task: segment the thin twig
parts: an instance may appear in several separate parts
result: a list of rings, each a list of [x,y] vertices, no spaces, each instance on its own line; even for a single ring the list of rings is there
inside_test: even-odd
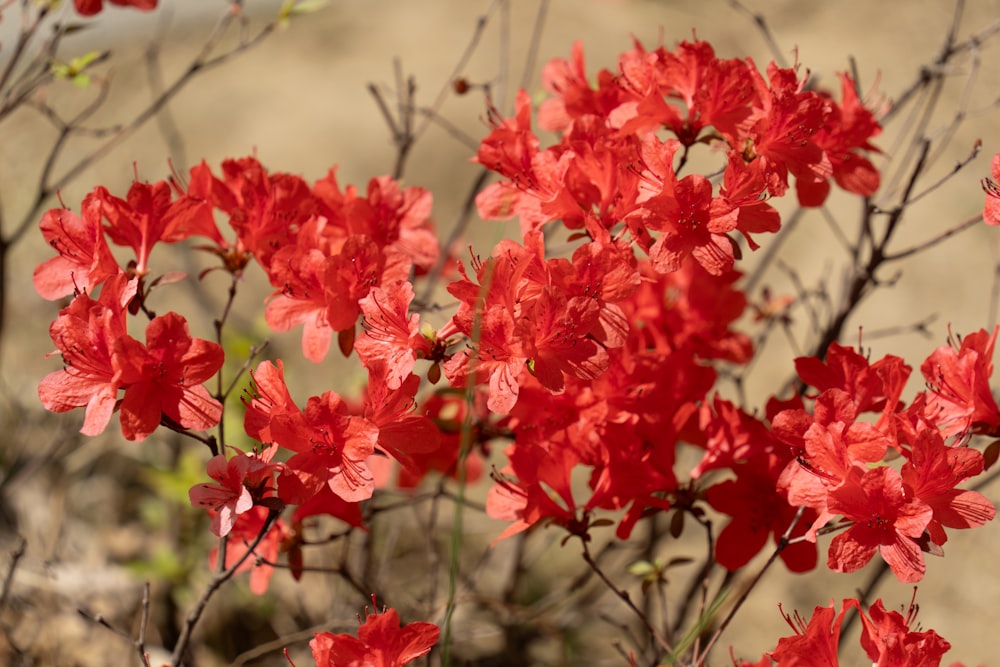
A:
[[[781,553],[790,543],[790,536],[804,513],[805,507],[800,507],[768,559],[741,594],[727,616],[722,621],[702,653],[702,655],[708,655],[713,646],[718,642],[725,630],[747,599],[750,593],[756,586]]]
[[[290,645],[311,639],[316,633],[332,631],[339,629],[349,631],[347,627],[341,628],[334,622],[324,622],[296,632],[285,635],[269,642],[264,643],[240,654],[231,662],[229,667],[240,667],[251,661],[271,653],[276,652]]]
[[[0,611],[5,606],[12,587],[15,571],[19,562],[24,555],[26,548],[26,542],[25,538],[21,537],[16,547],[11,553],[11,562],[7,573],[4,579],[2,591],[0,591]]]
[[[781,248],[803,217],[806,211],[804,207],[798,207],[787,219],[783,221],[780,229],[763,248],[756,266],[750,275],[743,283],[743,289],[745,293],[752,293]]]
[[[585,536],[580,539],[583,549],[583,558],[585,562],[613,593],[627,605],[637,616],[655,642],[669,654],[672,650],[671,646],[663,636],[652,624],[648,617],[636,606],[628,592],[620,588],[612,581],[591,556],[587,540]]]
[[[508,0],[493,0],[485,13],[478,17],[471,37],[462,54],[430,106],[433,115],[437,115],[441,107],[452,91],[452,82],[461,75],[478,46],[490,18],[499,6]],[[428,128],[430,124],[429,117],[425,116],[424,122],[418,125],[414,131],[414,138],[418,139]]]
[[[885,262],[896,261],[917,254],[930,248],[959,233],[975,226],[982,222],[983,218],[982,214],[978,214],[933,237],[928,240],[901,251],[889,254],[884,257]]]
[[[536,70],[538,53],[542,35],[548,12],[549,6],[549,0],[540,0],[530,40],[527,54],[520,84],[521,89],[528,90],[533,76]]]
[[[450,233],[445,243],[441,246],[438,258],[435,264],[428,273],[423,290],[419,298],[420,303],[429,302],[445,267],[451,258],[451,251],[456,242],[464,233],[473,219],[473,213],[475,209],[475,198],[490,176],[490,172],[486,168],[481,168],[469,189],[462,207],[453,225]]]
[[[230,567],[216,572],[203,593],[188,614],[179,638],[172,654],[171,664],[175,667],[180,666],[190,643],[193,631],[204,612],[210,599],[226,581],[232,578],[240,567],[251,555],[273,526],[279,516],[278,512],[271,510],[260,531],[254,540],[248,545],[244,554]],[[225,556],[220,543],[219,562],[225,563]],[[219,542],[226,541],[222,537]]]
[[[753,12],[738,0],[729,0],[730,6],[742,13],[752,20],[761,34],[771,52],[775,62],[779,67],[783,68],[787,67],[786,61],[769,27],[763,14]]]
[[[7,240],[9,244],[16,243],[19,239],[35,221],[45,202],[57,191],[65,187],[95,162],[103,157],[147,122],[158,114],[162,108],[190,83],[195,75],[216,67],[262,42],[276,27],[275,23],[268,23],[255,35],[220,54],[212,56],[231,23],[238,17],[227,10],[195,58],[164,92],[141,111],[116,134],[73,164],[59,177],[50,182],[46,180],[40,182],[33,203],[25,216]]]

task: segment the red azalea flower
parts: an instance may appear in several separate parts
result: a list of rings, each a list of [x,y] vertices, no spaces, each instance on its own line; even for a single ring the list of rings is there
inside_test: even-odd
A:
[[[871,423],[857,421],[857,412],[854,403],[846,392],[838,389],[828,389],[817,398],[812,416],[802,409],[785,410],[775,415],[772,421],[775,437],[792,447],[796,459],[789,462],[780,479],[781,488],[788,490],[789,502],[794,505],[805,505],[816,509],[821,514],[809,535],[815,538],[815,531],[830,517],[824,514],[828,493],[854,471],[866,469],[869,464],[881,461],[893,440]]]
[[[994,398],[989,384],[993,369],[993,352],[1000,325],[990,333],[982,329],[963,338],[957,350],[954,346],[943,346],[936,349],[921,365],[921,370],[930,388],[926,394],[925,419],[938,426],[946,437],[954,435],[971,433],[995,435],[1000,434],[1000,411]]]
[[[832,601],[829,607],[816,607],[808,623],[796,612],[793,620],[789,615],[782,613],[785,619],[795,632],[795,635],[780,639],[775,650],[766,655],[784,667],[813,667],[819,665],[834,667],[839,664],[838,657],[838,645],[840,637],[840,630],[845,614],[850,608],[858,606],[856,600],[844,600],[839,614],[835,610],[835,605]]]
[[[438,626],[427,622],[414,622],[401,627],[398,613],[389,607],[380,613],[374,611],[368,614],[363,625],[359,629],[357,638],[349,634],[317,633],[310,644],[317,667],[401,667],[427,654],[438,640],[440,633]]]
[[[502,414],[510,412],[517,401],[519,390],[518,376],[525,367],[528,360],[521,354],[514,338],[514,323],[510,314],[503,306],[491,306],[483,315],[475,350],[464,350],[456,354],[443,365],[443,369],[452,386],[460,387],[466,384],[469,371],[475,369],[475,383],[489,383],[489,397],[488,407],[491,411]]]
[[[314,248],[310,249],[297,246],[286,246],[274,254],[271,265],[270,280],[280,286],[280,290],[270,297],[265,310],[265,320],[273,331],[287,331],[299,324],[303,324],[302,349],[304,357],[315,363],[322,362],[329,350],[333,332],[327,317],[327,304],[323,277],[330,259],[321,250]]]
[[[59,255],[40,264],[34,271],[34,285],[39,295],[48,300],[55,300],[71,294],[83,292],[92,293],[97,286],[109,278],[118,274],[120,269],[108,246],[101,224],[101,201],[92,194],[85,198],[81,208],[82,218],[67,209],[51,209],[41,218],[40,227],[45,240]]]
[[[170,224],[169,212],[171,208],[172,192],[169,184],[163,180],[152,185],[137,181],[130,187],[126,200],[113,196],[102,185],[95,189],[93,194],[100,200],[102,213],[107,222],[105,231],[112,242],[118,245],[130,247],[134,250],[136,262],[135,273],[140,276],[149,272],[148,261],[153,248],[157,242],[171,242],[182,240],[167,234]]]
[[[414,266],[418,275],[423,274],[432,268],[439,254],[439,243],[430,218],[433,201],[431,193],[423,188],[417,187],[400,188],[399,183],[387,175],[369,180],[366,197],[358,196],[353,185],[346,188],[344,206],[345,226],[349,234],[369,236],[378,246],[406,256]]]
[[[294,244],[301,226],[318,214],[319,202],[302,177],[283,173],[269,174],[256,158],[248,157],[237,160],[225,160],[222,165],[223,177],[220,185],[213,179],[210,190],[213,203],[228,214],[230,227],[237,233],[239,250],[252,253],[255,260],[270,275],[272,257],[277,250]]]
[[[545,522],[553,522],[572,532],[586,529],[586,517],[578,519],[578,504],[574,499],[570,477],[574,468],[581,463],[577,454],[570,447],[553,447],[548,451],[538,446],[521,446],[514,444],[506,452],[510,464],[494,476],[496,484],[489,490],[486,506],[486,514],[494,519],[513,522],[495,539],[494,543],[518,533],[534,525]]]
[[[780,68],[772,62],[768,67],[766,81],[754,65],[747,70],[756,87],[759,104],[753,110],[753,115],[738,128],[739,136],[729,139],[733,148],[742,151],[746,160],[754,164],[765,176],[771,196],[783,196],[787,190],[789,173],[796,175],[796,188],[800,204],[804,206],[820,206],[826,195],[825,183],[834,174],[831,161],[822,148],[812,139],[824,126],[833,104],[814,92],[803,90],[804,82],[799,80],[795,68]]]
[[[917,609],[915,602],[911,602],[905,618],[898,612],[885,610],[880,598],[871,606],[866,614],[861,614],[862,628],[861,643],[874,667],[938,667],[944,654],[952,647],[949,643],[932,630],[918,632],[909,630],[914,623]]]
[[[290,395],[284,379],[283,362],[279,359],[276,364],[268,361],[261,362],[256,370],[250,370],[252,388],[244,393],[243,401],[247,408],[244,417],[244,431],[251,437],[263,443],[272,443],[276,441],[272,433],[272,423],[286,421],[300,415],[300,411]]]
[[[253,505],[253,500],[248,489],[244,486],[243,481],[249,469],[251,461],[250,457],[240,454],[227,461],[224,454],[213,457],[207,465],[207,474],[219,484],[204,483],[193,486],[189,491],[189,499],[192,506],[213,509],[214,513],[211,529],[216,536],[223,537],[230,532],[237,516],[249,510]]]
[[[287,421],[271,424],[276,443],[297,453],[287,461],[285,471],[279,478],[279,496],[287,503],[301,504],[317,493],[324,484],[344,500],[354,502],[369,499],[374,491],[373,477],[364,460],[373,453],[378,437],[378,427],[363,418],[349,415],[347,406],[336,393],[329,391],[318,397],[310,397],[305,410]]]
[[[419,474],[419,468],[412,459],[412,454],[426,454],[437,450],[441,443],[441,434],[435,423],[427,416],[414,413],[415,396],[420,384],[420,378],[411,374],[394,390],[385,380],[387,375],[384,369],[377,365],[369,372],[369,382],[365,392],[364,417],[378,428],[377,449],[399,462],[415,474]]]
[[[431,342],[419,332],[419,313],[409,313],[409,307],[414,295],[412,284],[408,281],[397,281],[388,285],[373,287],[367,296],[358,301],[363,315],[364,333],[355,340],[355,349],[364,366],[370,370],[377,366],[384,374],[386,386],[390,389],[398,389],[411,372],[417,359],[431,351]]]
[[[918,540],[933,517],[933,509],[920,500],[913,498],[904,487],[899,472],[887,466],[879,466],[862,473],[856,468],[852,469],[845,482],[828,494],[828,509],[831,514],[840,514],[854,522],[846,531],[837,535],[831,542],[828,559],[829,569],[840,572],[853,572],[865,566],[877,550],[901,582],[912,583],[921,580],[926,568]]]
[[[270,464],[277,447],[273,446],[261,454],[255,452],[245,453],[233,447],[235,455],[227,460],[224,453],[214,457],[207,463],[207,473],[217,484],[203,483],[190,487],[189,498],[192,506],[214,510],[211,531],[221,538],[229,533],[238,515],[249,511],[254,504],[255,497],[259,498],[269,491],[274,471],[280,470],[281,464]]]
[[[120,408],[120,419],[123,433],[128,440],[143,440],[156,429],[164,415],[183,428],[206,430],[218,424],[222,413],[222,405],[208,393],[203,384],[220,369],[224,361],[223,349],[215,343],[191,337],[186,320],[178,314],[171,312],[152,320],[147,328],[145,345],[127,336],[117,339],[113,348],[117,383],[126,389]]]
[[[873,363],[853,349],[833,342],[828,348],[824,359],[813,357],[795,358],[796,371],[803,382],[823,392],[829,389],[838,389],[847,393],[854,402],[858,412],[894,410],[911,370],[901,358],[889,355]]]
[[[873,112],[864,106],[857,94],[855,81],[847,73],[840,73],[841,85],[841,100],[840,105],[830,100],[830,111],[822,129],[813,136],[813,140],[823,149],[831,163],[834,181],[844,190],[868,198],[877,190],[880,183],[880,174],[877,168],[857,150],[880,152],[869,140],[880,134],[881,128]],[[828,180],[816,183],[816,192],[813,196],[814,200],[824,201],[830,186]]]
[[[84,16],[92,16],[102,11],[104,0],[74,0],[75,9],[80,14]],[[156,8],[158,0],[109,0],[112,4],[120,6],[130,6],[140,10],[149,11]]]
[[[902,479],[914,496],[932,508],[934,517],[927,527],[932,543],[942,546],[947,539],[944,527],[963,529],[980,526],[994,518],[996,511],[992,502],[978,492],[954,488],[961,482],[982,472],[984,465],[983,455],[977,450],[966,447],[947,447],[940,433],[935,429],[924,429],[918,435],[911,449],[905,452],[908,458],[901,471]]]
[[[105,283],[96,301],[86,294],[79,294],[50,326],[50,335],[63,359],[64,369],[49,374],[39,383],[38,395],[46,409],[55,412],[65,412],[80,407],[86,407],[86,416],[81,432],[87,435],[97,435],[103,431],[115,410],[118,391],[123,385],[117,374],[114,358],[117,341],[127,337],[124,315],[125,308],[137,290],[137,281],[128,279],[123,272]]]
[[[651,173],[652,196],[641,201],[637,219],[631,226],[640,221],[647,228],[662,232],[661,236],[648,250],[651,262],[658,272],[665,273],[678,270],[686,257],[691,256],[711,274],[718,275],[732,268],[734,261],[734,246],[727,234],[736,228],[740,210],[724,198],[713,196],[713,185],[703,176],[694,173],[677,180],[672,160],[681,143],[673,139],[663,144],[653,135],[643,143],[643,159]]]

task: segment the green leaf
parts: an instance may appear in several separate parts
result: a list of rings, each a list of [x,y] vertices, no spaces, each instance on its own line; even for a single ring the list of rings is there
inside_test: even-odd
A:
[[[302,15],[316,12],[324,8],[328,5],[328,0],[285,0],[278,14],[278,25],[285,28],[292,16]]]
[[[628,567],[628,572],[635,576],[642,577],[646,577],[657,572],[660,569],[652,563],[642,560],[643,561],[638,561],[632,564]]]
[[[67,63],[58,62],[58,61],[52,63],[51,70],[56,78],[67,79],[74,85],[81,88],[86,88],[91,83],[91,79],[85,70],[103,55],[98,51],[91,51],[89,53],[73,58]]]

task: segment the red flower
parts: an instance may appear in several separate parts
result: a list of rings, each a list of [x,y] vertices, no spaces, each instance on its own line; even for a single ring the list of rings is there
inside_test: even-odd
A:
[[[243,401],[247,408],[244,418],[244,429],[249,436],[263,443],[272,443],[276,441],[272,433],[271,425],[276,422],[286,421],[301,413],[289,393],[283,376],[283,362],[279,359],[276,364],[269,362],[262,362],[255,371],[251,369],[252,389],[246,391],[243,397]]]
[[[102,11],[104,0],[74,0],[75,8],[80,15],[87,16],[92,16]],[[156,8],[158,0],[109,0],[112,4],[120,6],[130,6],[140,10],[148,11]]]
[[[924,418],[938,426],[946,437],[958,434],[974,433],[995,435],[1000,434],[1000,411],[993,397],[989,383],[993,368],[992,357],[997,336],[1000,331],[1000,325],[990,333],[982,329],[963,338],[957,351],[953,346],[940,346],[921,364],[921,371],[929,384],[924,411]]]
[[[436,263],[439,252],[438,239],[430,219],[433,200],[431,192],[419,187],[400,188],[399,183],[387,175],[369,180],[366,197],[358,197],[354,186],[345,187],[344,208],[344,224],[349,234],[369,236],[380,247],[406,256],[414,265],[418,274],[426,273]],[[322,183],[317,183],[315,190],[320,190]]]
[[[857,150],[880,152],[869,140],[880,134],[881,128],[872,111],[865,107],[857,95],[856,83],[847,73],[840,73],[841,85],[841,101],[839,105],[830,100],[830,110],[823,128],[811,138],[824,150],[831,163],[834,181],[844,190],[868,198],[877,190],[880,183],[880,174],[877,168]],[[814,199],[823,201],[830,187],[828,180],[816,184]]]
[[[230,215],[229,224],[237,234],[239,247],[252,253],[256,261],[270,274],[272,256],[276,251],[294,243],[300,227],[317,214],[319,203],[306,182],[298,176],[283,173],[269,174],[255,158],[250,157],[237,160],[225,160],[222,165],[224,187],[216,187],[213,180],[211,191],[214,204]]]
[[[93,194],[100,200],[102,213],[108,223],[105,230],[110,240],[117,245],[132,247],[136,260],[135,273],[141,276],[148,273],[148,260],[154,245],[160,241],[169,242],[179,241],[181,237],[169,234],[171,202],[172,196],[170,185],[164,180],[151,185],[137,181],[130,187],[126,200],[113,196],[102,185],[95,189]]]
[[[874,667],[938,667],[943,656],[952,646],[933,630],[918,632],[909,630],[914,622],[917,608],[912,601],[905,618],[898,612],[885,610],[880,598],[869,609],[867,614],[861,614],[862,627],[861,643]]]
[[[832,164],[823,149],[813,140],[813,136],[824,127],[832,104],[814,92],[802,90],[805,81],[799,81],[795,70],[790,68],[781,69],[772,63],[767,67],[768,81],[753,66],[747,72],[756,84],[759,103],[753,110],[753,114],[739,129],[739,135],[729,140],[734,149],[743,151],[746,160],[762,171],[767,181],[769,194],[782,197],[787,190],[789,172],[796,176],[796,187],[800,204],[804,206],[819,206],[826,196],[825,183],[833,173]]]
[[[208,475],[219,483],[217,484],[204,483],[193,486],[189,491],[189,498],[192,505],[196,507],[210,508],[215,511],[211,526],[212,532],[221,538],[231,531],[236,516],[249,510],[253,505],[253,500],[248,489],[244,486],[243,481],[249,470],[251,459],[241,453],[228,461],[223,453],[214,457],[209,461],[207,468]]]
[[[186,320],[176,313],[171,312],[152,320],[147,328],[145,345],[127,336],[115,340],[114,355],[117,382],[125,389],[120,418],[123,433],[128,440],[143,440],[156,429],[164,415],[181,427],[199,430],[209,429],[220,422],[222,405],[208,393],[203,384],[220,369],[224,361],[224,353],[220,346],[212,342],[191,337]]]
[[[117,341],[127,336],[123,317],[124,305],[119,302],[135,292],[136,281],[127,282],[123,273],[117,278],[108,282],[102,290],[99,300],[95,300],[85,293],[78,295],[50,326],[50,335],[62,356],[64,369],[48,374],[39,385],[38,392],[40,400],[46,409],[59,413],[86,406],[86,416],[81,432],[87,435],[98,435],[106,427],[115,409],[120,382],[112,358]]]
[[[34,271],[34,285],[39,295],[48,300],[54,300],[71,294],[83,292],[91,293],[97,285],[121,271],[109,248],[101,226],[100,200],[93,195],[88,195],[82,205],[82,219],[67,209],[51,209],[41,218],[40,227],[45,240],[59,255],[40,264]]]
[[[399,387],[393,389],[384,381],[387,375],[382,367],[376,366],[369,372],[369,381],[365,393],[364,418],[378,427],[377,449],[399,462],[416,474],[421,471],[412,458],[412,454],[426,454],[437,450],[441,443],[441,434],[434,422],[427,416],[414,414],[415,396],[421,381],[416,375],[408,375]]]
[[[265,312],[265,321],[274,331],[286,331],[303,323],[302,349],[304,356],[315,363],[322,361],[328,353],[332,335],[332,330],[327,317],[327,302],[323,276],[330,260],[321,249],[301,246],[306,234],[299,234],[300,246],[287,246],[280,249],[274,254],[270,268],[270,278],[273,284],[280,286],[280,290],[270,297]],[[317,224],[315,220],[306,225],[310,230]]]
[[[551,132],[563,132],[572,125],[574,119],[589,115],[604,116],[620,104],[623,90],[615,81],[612,73],[604,69],[596,76],[599,83],[598,91],[593,90],[590,86],[585,68],[582,42],[577,41],[571,46],[571,62],[561,58],[556,58],[548,62],[542,69],[541,78],[543,87],[555,96],[544,101],[538,110],[538,123],[544,129]]]
[[[777,648],[766,655],[783,667],[810,667],[814,665],[835,666],[841,664],[838,658],[838,644],[840,640],[840,629],[846,612],[853,608],[859,614],[862,624],[860,643],[873,667],[938,667],[943,656],[950,648],[950,644],[932,630],[917,632],[909,630],[915,621],[917,607],[912,601],[905,618],[897,612],[885,610],[882,600],[877,600],[865,613],[857,599],[845,599],[842,603],[841,611],[835,615],[835,606],[832,602],[829,607],[816,607],[807,625],[796,612],[794,620],[785,613],[785,618],[797,635],[780,639]],[[848,664],[861,664],[861,659]]]
[[[637,41],[634,49],[623,54],[619,59],[620,79],[619,86],[625,89],[623,95],[639,101],[622,105],[611,114],[612,121],[624,131],[647,135],[660,129],[661,125],[671,129],[684,146],[694,145],[705,126],[714,126],[724,133],[747,118],[751,112],[751,105],[758,103],[748,71],[749,66],[745,60],[719,60],[709,42],[680,43],[674,53],[661,47],[649,53]],[[665,100],[679,100],[680,105],[667,104]]]
[[[927,528],[931,541],[942,546],[947,539],[944,528],[966,528],[977,527],[994,518],[996,510],[992,502],[978,492],[954,488],[960,483],[982,472],[984,465],[983,455],[979,451],[966,447],[947,447],[937,429],[924,429],[918,435],[911,449],[907,453],[909,460],[902,466],[902,479],[914,496],[932,508],[934,515]]]
[[[498,305],[489,308],[482,316],[476,350],[465,350],[455,355],[443,365],[443,370],[453,386],[464,386],[471,370],[475,371],[474,379],[477,384],[488,382],[490,395],[488,406],[491,411],[499,413],[508,413],[516,404],[519,391],[518,377],[528,362],[514,342],[514,323],[509,311]]]
[[[409,307],[414,295],[412,284],[408,281],[397,281],[384,287],[379,286],[373,287],[368,295],[358,302],[364,317],[364,333],[355,340],[355,349],[364,366],[370,370],[378,366],[385,374],[385,382],[389,389],[397,389],[410,374],[417,359],[431,351],[430,341],[419,332],[419,313],[409,313]]]
[[[587,528],[587,512],[578,512],[578,504],[574,499],[570,476],[574,468],[581,463],[578,456],[571,448],[555,446],[548,451],[538,446],[522,446],[514,444],[505,452],[511,464],[498,473],[494,473],[495,485],[489,490],[486,506],[487,515],[494,519],[513,522],[494,540],[494,544],[498,541],[514,535],[536,524],[551,522],[562,526],[572,533],[579,533]]]
[[[881,461],[893,440],[870,423],[856,421],[857,413],[854,403],[846,392],[836,389],[829,389],[819,396],[814,407],[814,416],[801,409],[785,410],[777,414],[772,421],[776,437],[792,447],[796,458],[787,465],[779,481],[781,488],[787,489],[789,502],[794,505],[805,505],[816,509],[820,515],[809,534],[811,539],[815,538],[815,531],[831,517],[825,511],[830,491],[840,486],[851,473],[867,469],[869,464]]]
[[[829,569],[840,572],[853,572],[865,566],[877,550],[901,582],[912,583],[921,580],[926,568],[918,541],[932,518],[933,510],[927,504],[911,497],[904,487],[899,473],[888,466],[879,466],[862,473],[855,467],[843,484],[828,494],[828,511],[833,514],[840,514],[854,522],[846,531],[837,535],[831,542],[828,560]]]
[[[207,473],[217,484],[205,483],[194,485],[189,491],[189,498],[192,505],[213,510],[212,532],[222,538],[230,532],[238,515],[249,511],[254,504],[254,497],[261,497],[268,489],[274,472],[282,465],[269,463],[277,448],[275,445],[261,454],[243,452],[234,448],[235,455],[227,461],[224,453],[214,457],[207,464]]]
[[[838,389],[847,393],[853,401],[858,412],[885,411],[894,412],[911,369],[901,358],[889,354],[873,364],[852,348],[833,342],[828,348],[824,360],[814,357],[795,358],[796,371],[803,382],[824,392],[830,389]]]
[[[310,644],[317,667],[401,667],[427,654],[438,640],[440,633],[438,626],[427,622],[414,622],[401,627],[398,613],[389,607],[381,613],[374,611],[368,614],[363,625],[359,629],[357,638],[349,634],[317,633]]]
[[[322,361],[328,350],[332,332],[353,331],[361,308],[358,302],[367,296],[374,286],[407,280],[411,267],[410,259],[400,252],[382,248],[367,235],[330,238],[325,218],[316,218],[303,225],[295,245],[286,246],[278,250],[271,259],[270,281],[279,288],[268,304],[265,317],[269,326],[276,331],[285,331],[301,323],[305,324],[302,343],[305,356],[314,362]]]
[[[835,613],[835,605],[832,601],[829,607],[816,607],[808,623],[796,612],[793,620],[789,615],[782,613],[785,619],[795,632],[793,636],[780,639],[775,650],[767,654],[769,658],[777,660],[780,665],[789,667],[838,666],[838,645],[840,637],[840,630],[845,614],[850,608],[858,606],[856,600],[845,600],[839,613]]]
[[[249,435],[268,443],[274,442],[296,453],[287,462],[278,481],[278,495],[286,503],[301,504],[309,500],[325,485],[344,500],[352,502],[371,498],[374,487],[372,474],[364,461],[374,452],[379,429],[365,418],[350,415],[348,408],[339,395],[329,390],[319,397],[310,397],[303,413],[292,403],[280,368],[263,361],[254,376],[256,391],[246,404],[245,429]]]
[[[745,463],[730,463],[737,476],[735,480],[726,480],[707,489],[706,498],[713,508],[733,517],[718,536],[716,544],[716,561],[731,572],[739,569],[764,548],[770,534],[777,544],[796,516],[797,509],[789,504],[785,495],[777,489],[777,479],[787,460],[774,454],[759,454]],[[817,561],[816,545],[806,540],[787,547],[780,552],[780,556],[791,572],[805,572],[814,568]],[[815,517],[811,510],[799,519],[790,537],[796,537],[804,534]]]
[[[734,265],[734,246],[727,234],[736,228],[740,210],[723,198],[713,196],[713,185],[703,176],[694,173],[677,180],[672,160],[681,143],[674,139],[662,144],[654,135],[643,143],[643,158],[651,173],[650,180],[663,185],[652,196],[641,202],[641,209],[636,215],[647,228],[662,232],[661,236],[648,250],[651,262],[658,272],[664,273],[678,270],[687,256],[693,256],[710,274],[720,275]]]

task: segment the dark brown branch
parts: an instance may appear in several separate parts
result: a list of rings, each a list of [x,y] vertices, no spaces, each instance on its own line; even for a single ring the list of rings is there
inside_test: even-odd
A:
[[[584,537],[580,539],[583,549],[582,555],[585,562],[613,593],[627,605],[636,615],[654,641],[668,653],[672,651],[671,646],[663,636],[652,624],[648,617],[636,606],[628,592],[618,587],[606,574],[592,557],[589,550],[587,539]]]
[[[730,611],[720,624],[702,653],[702,655],[708,655],[711,650],[721,637],[727,627],[745,602],[751,592],[757,585],[764,575],[777,559],[780,554],[790,543],[790,537],[806,508],[801,506],[766,562],[743,591]]]
[[[12,587],[15,572],[19,562],[24,555],[26,548],[26,540],[22,537],[15,548],[11,553],[11,560],[9,568],[4,580],[3,588],[0,591],[0,610],[2,610],[6,604],[8,598]]]

